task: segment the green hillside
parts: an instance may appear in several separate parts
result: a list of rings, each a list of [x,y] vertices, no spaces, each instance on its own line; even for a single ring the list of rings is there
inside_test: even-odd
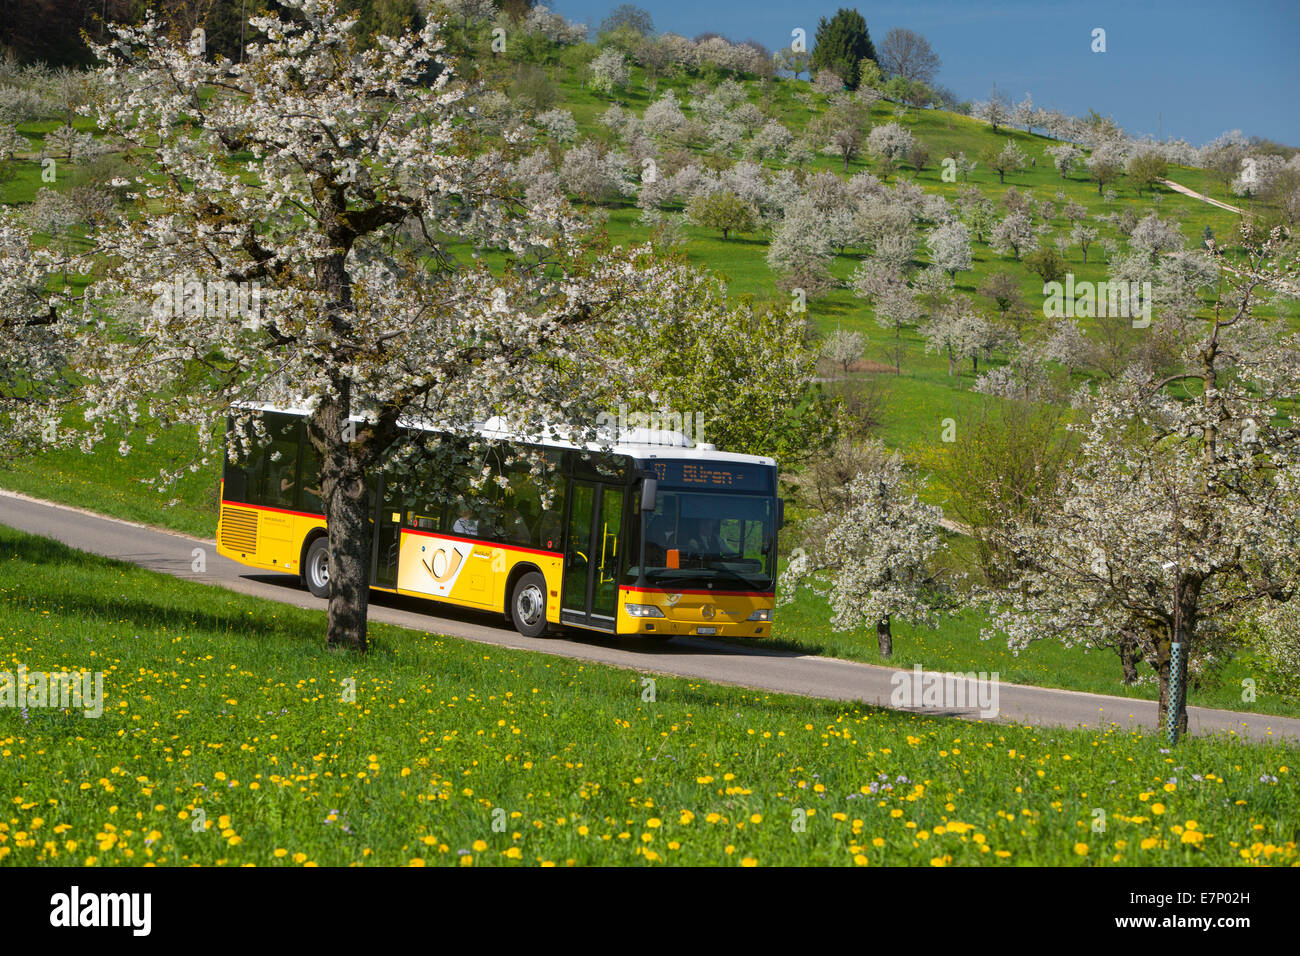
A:
[[[750,158],[751,134],[724,150],[699,135],[682,139],[672,132],[649,138],[663,176],[692,164],[719,172],[742,162],[757,162],[769,178],[790,171],[800,183],[821,172],[844,178],[869,172],[892,190],[915,187],[955,205],[978,194],[992,203],[998,217],[1025,205],[1045,247],[1070,232],[1066,206],[1077,207],[1099,234],[1087,257],[1073,241],[1064,248],[1062,267],[1080,280],[1103,281],[1109,276],[1102,245],[1125,246],[1124,230],[1152,212],[1174,224],[1189,247],[1211,234],[1232,250],[1240,216],[1158,186],[1141,191],[1127,176],[1100,190],[1082,167],[1061,177],[1047,151],[1059,141],[1009,128],[997,130],[970,116],[879,99],[869,107],[866,129],[896,123],[924,146],[929,158],[889,167],[865,148],[848,160],[814,151],[803,160]],[[488,89],[506,91],[503,123],[534,124],[542,112],[562,110],[572,114],[577,134],[563,142],[541,131],[523,150],[550,149],[555,160],[575,145],[594,142],[603,153],[628,147],[604,120],[612,106],[638,117],[671,90],[690,121],[700,119],[692,104],[727,88],[733,114],[747,103],[766,121],[777,121],[799,142],[854,94],[819,91],[806,81],[704,70],[651,75],[634,64],[627,83],[607,94],[591,89],[589,65],[600,48],[579,43],[566,47],[476,57],[470,66]],[[877,325],[873,308],[849,288],[839,287],[810,298],[807,308],[812,335],[823,337],[838,329],[862,332],[868,342],[861,362],[845,377],[825,362],[826,387],[837,394],[851,383],[869,383],[880,399],[874,422],[846,421],[846,428],[878,437],[920,469],[932,469],[949,453],[940,435],[948,418],[962,427],[1002,401],[972,390],[976,371],[963,359],[950,376],[948,358],[927,349],[915,322],[903,330],[896,351],[893,334]],[[52,451],[5,464],[0,483],[8,488],[194,534],[210,536],[215,528],[217,467],[211,463],[160,495],[147,484],[162,468],[177,469],[193,459],[191,434],[178,429],[122,458],[108,442],[88,457],[75,450]],[[1018,659],[979,639],[979,622],[969,615],[944,620],[937,631],[901,638],[905,660],[924,658],[928,666],[1002,670],[1005,678],[1099,691],[1120,692],[1117,663],[1054,646]],[[683,203],[674,199],[661,212],[681,235],[680,250],[690,261],[726,277],[731,292],[789,302],[768,259],[773,223],[724,238],[720,232],[686,222]],[[972,268],[955,273],[953,294],[969,296],[991,313],[997,310],[980,288],[997,272],[1011,275],[1028,309],[1020,330],[1025,343],[1042,339],[1051,325],[1042,315],[1043,279],[1016,257],[996,250],[987,237],[972,244]],[[805,595],[775,626],[778,640],[813,652],[875,660],[874,646],[861,635],[833,635],[821,600]],[[59,121],[41,118],[16,124],[31,145],[9,163],[11,176],[0,188],[0,201],[25,208],[42,187],[40,158]],[[570,197],[616,241],[628,244],[659,240],[633,195],[586,202]],[[1242,705],[1233,684],[1239,673],[1232,668],[1217,687],[1198,689],[1197,703],[1292,712],[1291,705],[1272,700]],[[111,155],[65,161],[56,188],[62,192],[95,181],[114,165]],[[1203,170],[1171,165],[1168,179],[1233,203],[1240,202]],[[871,250],[851,245],[836,251],[829,268],[834,277],[846,283]],[[1031,163],[1000,178],[983,156],[1016,143]],[[1057,368],[1063,390],[1102,376],[1097,370]],[[946,177],[944,160],[964,156],[978,165],[964,177]],[[979,363],[980,373],[1007,363],[1011,353],[1001,348]],[[933,502],[950,508],[951,494],[938,479],[927,492]],[[909,266],[920,271],[931,261],[922,241]],[[1085,318],[1079,324],[1094,339],[1110,331]],[[1300,303],[1284,304],[1290,324],[1300,327]],[[485,39],[469,30],[456,41],[470,49]],[[969,562],[957,536],[951,541],[955,564]],[[792,516],[807,512],[791,482]],[[1155,688],[1141,684],[1123,691],[1150,697]],[[76,244],[79,226],[57,240]],[[531,69],[524,97],[521,74]]]

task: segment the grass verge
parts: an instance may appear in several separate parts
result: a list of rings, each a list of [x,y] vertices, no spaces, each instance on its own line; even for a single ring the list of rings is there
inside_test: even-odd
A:
[[[640,674],[373,624],[374,650],[364,658],[322,650],[323,615],[167,577],[0,527],[5,574],[0,590],[1,671],[102,671],[105,697],[102,717],[36,707],[0,709],[0,865],[619,864],[1163,864],[1296,863],[1297,748],[1192,738],[1171,754],[1141,734],[968,723],[658,677],[651,702]]]

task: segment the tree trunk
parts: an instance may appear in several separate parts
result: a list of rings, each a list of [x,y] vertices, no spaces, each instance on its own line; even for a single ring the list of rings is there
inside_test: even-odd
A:
[[[881,657],[887,659],[891,657],[893,650],[890,617],[887,615],[878,621],[877,626],[877,634],[879,650]]]
[[[367,475],[374,449],[386,447],[368,427],[352,424],[352,381],[337,365],[330,378],[335,393],[320,402],[308,423],[308,432],[321,457],[321,497],[326,519],[329,548],[328,565],[330,591],[327,614],[327,646],[334,649],[345,648],[363,652],[367,649],[367,622],[371,561],[371,524],[374,514]],[[351,338],[352,281],[346,264],[349,248],[356,237],[351,226],[345,222],[346,203],[342,190],[335,192],[319,181],[314,188],[331,200],[320,212],[321,225],[330,241],[330,251],[318,264],[319,286],[331,304],[328,320],[332,332],[344,341]],[[353,352],[346,346],[340,356],[344,365]]]
[[[1138,680],[1137,664],[1139,657],[1139,650],[1136,638],[1130,632],[1124,632],[1121,638],[1119,650],[1123,671],[1125,685],[1132,685]]]
[[[365,470],[348,438],[353,436],[345,432],[348,424],[347,408],[331,405],[319,408],[313,422],[324,441],[321,469],[321,490],[328,531],[330,592],[327,616],[327,646],[334,648],[367,649],[367,622],[371,559],[371,521],[373,509]]]

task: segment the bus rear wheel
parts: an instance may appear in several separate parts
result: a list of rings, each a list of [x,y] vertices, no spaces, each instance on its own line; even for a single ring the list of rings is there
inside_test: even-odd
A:
[[[320,536],[309,546],[302,570],[303,579],[310,593],[317,598],[328,598],[330,595],[328,553],[328,539]]]
[[[548,625],[546,614],[546,583],[544,578],[539,572],[528,572],[519,578],[512,591],[510,610],[512,621],[516,629],[521,635],[534,638],[539,637],[546,633]]]

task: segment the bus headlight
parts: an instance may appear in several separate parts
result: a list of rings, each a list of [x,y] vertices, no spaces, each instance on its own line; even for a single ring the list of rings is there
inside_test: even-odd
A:
[[[664,617],[662,610],[655,605],[627,603],[624,605],[629,616],[640,618],[649,617]]]
[[[772,609],[768,608],[755,610],[747,619],[747,621],[757,621],[770,622],[772,619]]]

